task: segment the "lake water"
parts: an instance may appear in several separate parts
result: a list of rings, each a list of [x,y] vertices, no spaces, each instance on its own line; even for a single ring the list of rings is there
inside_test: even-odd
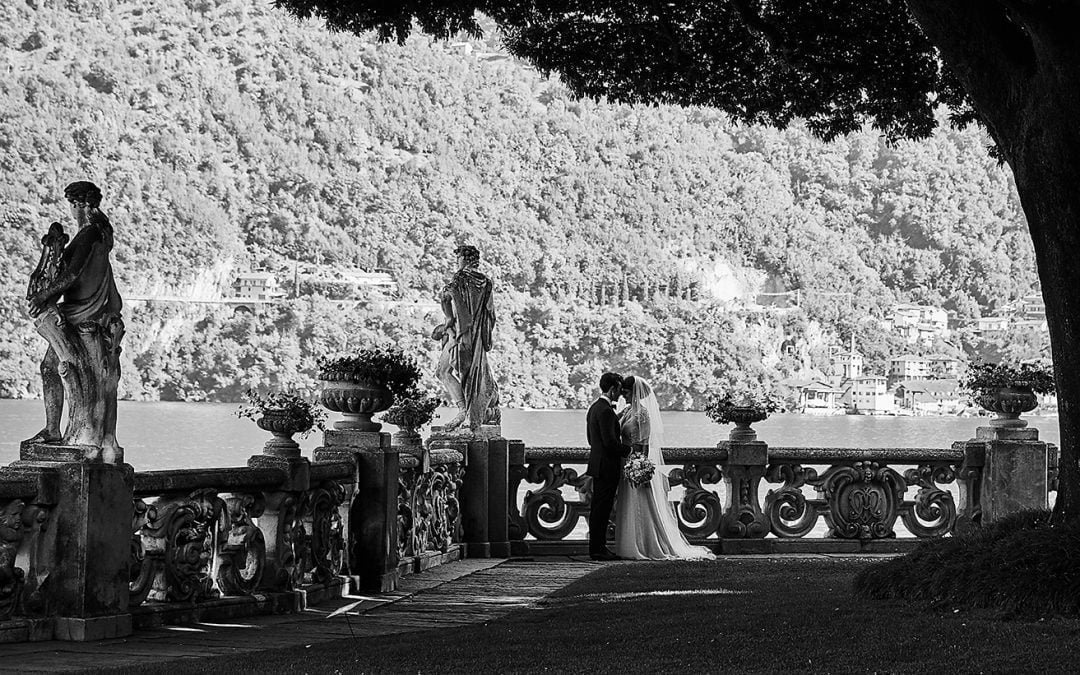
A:
[[[117,438],[125,450],[125,460],[139,470],[243,466],[250,455],[259,453],[269,435],[249,420],[235,417],[236,404],[153,402],[120,402],[118,409]],[[760,439],[774,446],[816,447],[911,447],[946,448],[955,441],[973,438],[976,427],[986,424],[986,418],[833,416],[823,417],[784,414],[754,425]],[[519,439],[532,446],[585,446],[585,410],[533,411],[507,409],[503,413],[503,435],[511,439]],[[43,424],[44,415],[41,400],[0,400],[0,466],[18,459],[19,441],[35,434]],[[713,424],[701,412],[663,412],[667,447],[711,446],[726,438],[729,427]],[[1057,444],[1059,436],[1057,417],[1029,417],[1030,424],[1040,430],[1040,439]],[[321,434],[313,433],[306,438],[296,438],[307,454],[320,444]],[[451,418],[451,410],[442,410],[441,421]]]

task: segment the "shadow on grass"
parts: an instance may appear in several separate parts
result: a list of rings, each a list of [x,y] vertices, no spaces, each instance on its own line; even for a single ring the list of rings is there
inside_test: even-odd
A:
[[[183,672],[316,672],[489,673],[554,671],[559,672],[923,672],[932,670],[1026,672],[1077,663],[1080,621],[996,621],[989,615],[955,611],[928,611],[903,602],[859,599],[851,589],[856,572],[880,563],[860,559],[816,558],[723,559],[713,562],[607,563],[534,606],[485,624],[317,644],[308,649],[286,649],[234,657],[209,659]]]

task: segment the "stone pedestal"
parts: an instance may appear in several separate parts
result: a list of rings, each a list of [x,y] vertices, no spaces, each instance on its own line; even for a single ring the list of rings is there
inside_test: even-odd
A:
[[[984,444],[985,455],[980,492],[982,524],[988,524],[1009,514],[1028,509],[1044,509],[1048,507],[1047,492],[1048,488],[1047,467],[1048,460],[1047,443],[1038,440],[1038,429],[1026,428],[979,427],[974,442]]]
[[[464,458],[465,470],[460,495],[462,527],[465,553],[466,557],[483,558],[492,557],[489,522],[492,517],[489,496],[490,465],[489,458],[489,443],[492,436],[471,435],[467,429],[447,433],[440,427],[434,427],[428,445],[430,449],[453,449],[461,453]]]
[[[718,443],[719,448],[728,450],[728,459],[722,466],[723,479],[725,484],[727,499],[720,525],[720,538],[764,538],[770,530],[768,519],[762,510],[758,498],[758,489],[768,464],[768,445],[759,441],[729,442]]]
[[[488,440],[488,539],[490,543],[490,556],[500,558],[509,557],[511,553],[508,525],[509,499],[509,442],[503,437]]]
[[[361,589],[384,592],[395,590],[399,579],[398,528],[398,485],[400,469],[398,450],[392,446],[391,435],[385,432],[368,432],[352,430],[329,430],[324,433],[324,446],[316,451],[318,459],[349,456],[357,465],[357,492],[349,511],[348,552],[349,570],[359,578]]]
[[[23,446],[22,456],[40,458],[34,460],[22,459],[11,466],[21,473],[40,476],[41,483],[55,485],[55,502],[48,527],[55,528],[55,563],[48,575],[50,612],[55,615],[55,639],[77,641],[94,640],[131,635],[132,622],[128,606],[134,471],[129,465],[100,462],[101,452],[96,453],[98,461],[70,461],[72,449],[67,446]]]

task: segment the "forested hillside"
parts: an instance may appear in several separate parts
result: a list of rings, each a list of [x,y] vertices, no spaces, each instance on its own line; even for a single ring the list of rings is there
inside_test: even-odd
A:
[[[892,347],[870,323],[896,301],[934,303],[970,318],[1032,291],[1037,283],[1026,227],[1010,176],[986,154],[987,139],[979,130],[945,130],[925,142],[887,146],[871,128],[826,145],[798,127],[785,131],[735,126],[712,110],[625,106],[569,99],[563,87],[497,52],[497,38],[455,47],[416,38],[403,47],[331,34],[318,24],[299,24],[256,0],[19,0],[0,7],[0,165],[1,256],[0,396],[33,396],[39,389],[36,363],[45,346],[21,310],[26,278],[39,257],[38,240],[50,221],[67,218],[61,190],[68,181],[86,178],[102,185],[117,239],[114,262],[122,294],[202,296],[227,289],[233,271],[264,267],[289,277],[296,263],[393,272],[406,303],[388,309],[375,303],[351,307],[309,293],[250,315],[211,305],[128,302],[122,395],[134,398],[231,400],[249,386],[311,386],[315,355],[391,339],[433,365],[435,345],[426,338],[436,318],[408,306],[410,300],[430,302],[451,268],[453,247],[468,240],[483,250],[485,271],[497,279],[500,320],[495,363],[507,403],[544,408],[586,403],[598,371],[610,367],[650,375],[671,407],[695,407],[710,388],[774,382],[820,365],[825,345],[854,333],[879,364]],[[761,312],[743,306],[757,290],[804,289],[802,311]],[[785,338],[803,345],[797,356],[780,355]]]

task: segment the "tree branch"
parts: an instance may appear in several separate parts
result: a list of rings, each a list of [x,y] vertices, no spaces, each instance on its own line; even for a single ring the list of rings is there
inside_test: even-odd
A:
[[[906,0],[909,10],[928,38],[938,50],[942,59],[961,82],[969,98],[996,139],[1015,138],[1017,120],[1023,107],[1035,62],[1031,41],[1023,29],[1011,20],[1006,9],[1000,2],[985,0]]]

